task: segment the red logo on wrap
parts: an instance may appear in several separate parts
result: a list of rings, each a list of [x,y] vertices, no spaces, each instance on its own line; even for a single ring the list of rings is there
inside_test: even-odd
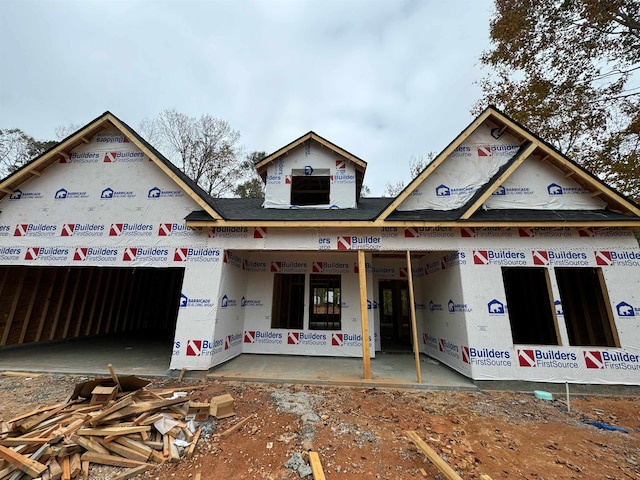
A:
[[[176,248],[174,252],[174,262],[184,262],[187,260],[188,256],[188,248]]]
[[[359,267],[357,262],[355,263],[354,264],[354,273],[359,273]]]
[[[277,261],[273,261],[271,262],[270,271],[272,272],[276,272],[276,273],[281,271],[281,264],[282,262]]]
[[[399,267],[399,274],[400,278],[408,278],[408,274],[407,269],[406,267]]]
[[[225,339],[224,346],[224,350],[228,350],[230,348],[231,344],[231,337],[229,334]]]
[[[38,256],[40,248],[38,247],[28,247],[25,253],[25,260],[36,260]]]
[[[135,261],[136,259],[137,251],[137,247],[128,247],[124,249],[123,257],[123,261]]]
[[[119,236],[122,234],[123,224],[121,223],[119,224],[111,224],[110,230],[109,232],[109,236]]]
[[[427,335],[428,334],[424,333],[423,332],[422,337],[423,344],[427,344]]]
[[[479,265],[489,265],[488,251],[484,250],[474,250],[473,253],[473,258],[474,264]]]
[[[158,236],[171,236],[172,228],[172,224],[170,223],[163,223],[159,225]]]
[[[583,228],[579,228],[578,231],[578,235],[581,237],[595,237],[595,232],[593,228],[589,227],[585,227]]]
[[[478,146],[477,151],[479,157],[485,157],[492,156],[491,146],[489,145],[485,145],[481,146]]]
[[[340,236],[338,237],[337,238],[337,249],[340,250],[351,250],[351,237],[346,237]]]
[[[255,331],[245,331],[244,333],[244,337],[243,342],[246,343],[254,343],[255,341],[256,336]]]
[[[322,273],[323,271],[322,262],[313,262],[312,265],[312,272],[315,273]]]
[[[460,231],[461,237],[466,238],[471,238],[476,237],[476,231],[475,227],[464,227],[460,229]]]
[[[404,229],[404,237],[407,238],[416,238],[420,237],[420,233],[416,227],[410,227]]]
[[[202,350],[202,340],[188,340],[187,344],[186,355],[187,356],[201,356]]]
[[[61,236],[73,236],[75,228],[75,224],[64,224],[61,231]]]
[[[103,161],[105,163],[109,163],[114,162],[116,161],[117,153],[118,152],[106,152]]]
[[[266,238],[267,234],[267,227],[255,227],[254,230],[253,238],[256,238],[261,239]]]
[[[462,346],[462,359],[464,363],[470,364],[470,356],[469,347],[467,346]]]
[[[596,263],[599,266],[611,266],[613,263],[610,251],[596,251],[594,252]]]
[[[14,232],[14,236],[25,236],[28,229],[28,224],[17,224]]]
[[[535,357],[533,349],[527,349],[525,350],[518,350],[518,354],[519,366],[524,367],[535,367],[536,365]]]
[[[444,352],[444,344],[445,340],[441,338],[439,340],[439,350],[440,352]]]
[[[82,261],[86,260],[88,249],[87,247],[79,247],[75,249],[75,250],[73,258],[74,261]]]
[[[285,184],[291,184],[291,175],[286,175],[285,178]]]
[[[542,251],[532,251],[533,263],[534,265],[538,265],[545,266],[549,265],[548,253],[549,252],[545,251],[540,250]]]
[[[343,334],[333,333],[331,339],[331,345],[334,346],[343,346]]]
[[[336,169],[339,170],[345,170],[346,168],[346,162],[343,160],[336,160]]]
[[[519,237],[534,237],[535,235],[535,231],[533,227],[519,227],[518,229]]]
[[[287,340],[287,344],[291,345],[295,345],[299,344],[299,332],[289,332],[288,335]]]
[[[602,358],[602,353],[599,351],[584,351],[583,353],[585,361],[586,369],[604,369],[605,367],[604,362]]]
[[[223,256],[223,263],[228,263],[228,251],[225,250]]]

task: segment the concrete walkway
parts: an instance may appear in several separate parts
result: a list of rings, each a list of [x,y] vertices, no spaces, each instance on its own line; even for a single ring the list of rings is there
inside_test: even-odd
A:
[[[387,354],[378,352],[375,359],[371,360],[372,380],[363,380],[362,360],[357,358],[243,354],[206,372],[198,371],[188,371],[186,377],[274,383],[289,383],[391,387],[431,389],[477,390],[476,386],[467,378],[444,365],[425,356],[421,356],[421,366],[422,382],[418,384],[413,353],[399,353]],[[0,349],[0,372],[6,371],[73,374],[95,376],[108,376],[108,364],[112,364],[118,374],[145,377],[175,377],[180,372],[169,370],[171,355],[171,342],[141,338],[98,337],[94,338],[19,347],[7,347]]]

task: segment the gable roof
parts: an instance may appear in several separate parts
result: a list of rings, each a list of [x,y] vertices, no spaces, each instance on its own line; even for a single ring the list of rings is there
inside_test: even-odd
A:
[[[89,123],[84,127],[73,133],[51,148],[0,181],[0,198],[13,193],[20,185],[34,176],[40,176],[46,168],[62,159],[69,159],[71,151],[80,145],[90,143],[89,139],[101,131],[110,128],[115,128],[123,134],[183,190],[213,219],[218,219],[222,218],[215,208],[213,199],[200,187],[124,122],[111,113],[107,111]]]
[[[312,131],[310,131],[274,152],[255,164],[255,168],[265,183],[266,183],[267,168],[269,164],[283,156],[287,155],[296,148],[308,141],[314,141],[320,145],[330,150],[336,154],[354,163],[356,170],[356,196],[358,201],[360,198],[360,194],[367,165],[365,161],[336,145]]]
[[[382,222],[391,216],[396,218],[407,216],[398,213],[397,209],[424,180],[438,169],[454,151],[458,147],[485,122],[493,124],[503,132],[508,132],[522,143],[517,154],[511,159],[481,188],[473,196],[462,208],[455,210],[457,220],[470,221],[482,205],[497,188],[531,155],[540,155],[543,162],[548,162],[586,189],[606,202],[611,211],[637,220],[640,215],[640,207],[634,202],[604,183],[594,175],[573,161],[569,159],[552,146],[494,107],[489,106],[441,152],[380,214],[378,222]],[[454,212],[450,211],[448,217]]]

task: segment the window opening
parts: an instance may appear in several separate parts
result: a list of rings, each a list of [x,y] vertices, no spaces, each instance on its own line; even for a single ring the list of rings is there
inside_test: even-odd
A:
[[[582,268],[560,267],[555,270],[563,313],[569,338],[570,345],[581,346],[595,346],[618,347],[619,341],[613,321],[612,313],[605,298],[606,290],[600,268]]]
[[[330,176],[294,176],[291,177],[291,205],[305,206],[322,205],[329,205],[330,201]]]
[[[310,304],[309,329],[316,330],[341,330],[341,275],[310,275]]]
[[[514,344],[559,345],[559,338],[557,326],[553,312],[552,299],[547,268],[502,267],[502,272],[511,329]]]

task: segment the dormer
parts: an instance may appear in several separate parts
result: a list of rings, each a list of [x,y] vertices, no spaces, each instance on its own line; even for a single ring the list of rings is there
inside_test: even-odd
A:
[[[255,167],[265,183],[265,195],[264,208],[288,209],[292,208],[327,209],[336,209],[357,208],[366,167],[366,162],[353,155],[314,133],[309,132],[257,163]]]

